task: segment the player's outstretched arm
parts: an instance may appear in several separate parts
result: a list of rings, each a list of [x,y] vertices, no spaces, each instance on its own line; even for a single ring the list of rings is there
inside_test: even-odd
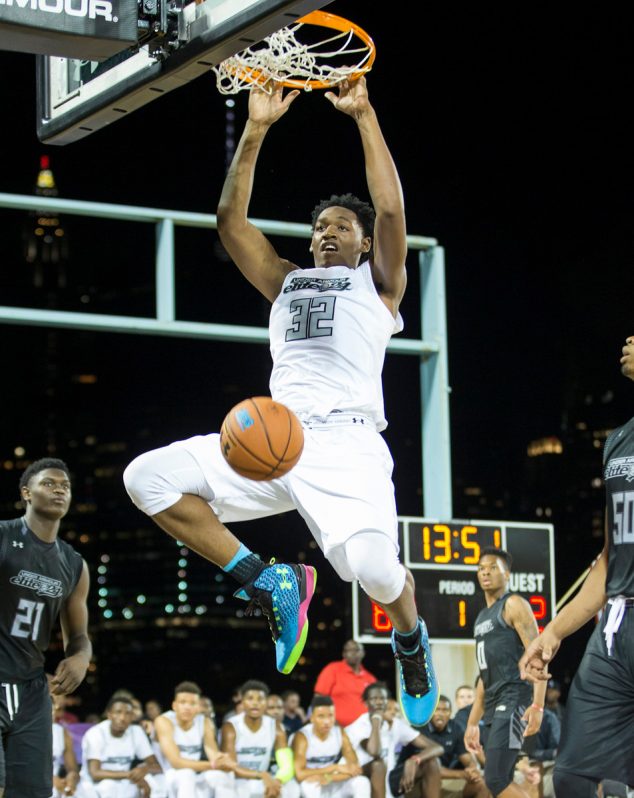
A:
[[[551,676],[548,666],[556,654],[563,639],[572,634],[594,617],[605,605],[607,598],[605,590],[606,584],[608,557],[607,532],[606,527],[606,543],[601,553],[592,565],[589,573],[577,595],[565,606],[545,628],[543,632],[529,645],[519,664],[521,678],[532,682],[547,681]]]
[[[64,646],[65,657],[58,665],[51,681],[51,690],[53,694],[68,694],[74,691],[82,682],[86,674],[92,655],[92,647],[88,634],[88,617],[87,600],[89,588],[89,574],[87,566],[84,560],[82,567],[82,572],[75,588],[62,607],[60,614]]]
[[[284,115],[300,91],[294,90],[283,96],[283,86],[277,85],[270,94],[256,87],[249,92],[249,116],[224,183],[217,211],[218,232],[223,246],[243,274],[269,301],[273,302],[279,293],[284,277],[295,266],[279,256],[267,238],[248,220],[247,215],[252,192],[256,165],[262,143],[271,125]]]
[[[396,167],[381,130],[376,113],[369,100],[365,77],[352,81],[345,81],[340,84],[337,92],[326,92],[325,96],[337,109],[349,115],[356,121],[361,137],[365,159],[366,177],[373,206],[376,212],[372,264],[374,279],[381,287],[381,294],[389,303],[395,316],[406,287],[405,259],[407,254],[406,225],[402,187]]]

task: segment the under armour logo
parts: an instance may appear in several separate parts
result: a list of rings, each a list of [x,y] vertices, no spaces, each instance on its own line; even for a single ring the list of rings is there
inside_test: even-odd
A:
[[[276,568],[276,573],[281,575],[280,586],[281,589],[291,589],[293,586],[291,581],[287,577],[289,572],[287,568]]]
[[[13,540],[12,543],[13,547],[25,548],[24,547],[24,543],[20,541]]]

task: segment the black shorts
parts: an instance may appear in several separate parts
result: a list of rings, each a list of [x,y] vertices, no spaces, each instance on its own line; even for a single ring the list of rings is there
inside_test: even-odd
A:
[[[485,753],[484,780],[491,791],[496,795],[513,781],[515,767],[518,757],[522,754],[530,755],[536,746],[536,736],[522,737],[527,724],[522,719],[527,707],[519,705],[501,715],[495,715],[490,723],[486,723],[481,731],[482,743]]]
[[[597,781],[608,779],[634,786],[634,607],[628,607],[613,641],[612,655],[608,656],[603,630],[609,613],[605,612],[591,637],[568,694],[562,726],[562,733],[554,771],[573,773]]]
[[[43,674],[32,681],[13,683],[0,683],[0,730],[2,734],[2,747],[0,751],[0,786],[5,786],[6,798],[50,798],[52,791],[52,707],[47,677]]]

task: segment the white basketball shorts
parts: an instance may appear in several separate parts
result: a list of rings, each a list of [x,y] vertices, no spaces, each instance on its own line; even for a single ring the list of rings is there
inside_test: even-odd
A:
[[[350,582],[355,578],[345,560],[342,544],[358,532],[377,531],[388,537],[398,556],[397,516],[392,478],[393,460],[384,439],[369,425],[342,424],[339,418],[337,424],[320,423],[304,425],[304,451],[298,463],[286,476],[270,481],[255,481],[242,477],[232,470],[222,455],[218,434],[196,436],[141,455],[128,466],[124,478],[130,497],[141,510],[152,516],[172,506],[185,494],[199,495],[206,500],[223,523],[252,520],[296,509],[305,521],[318,544],[342,578]]]

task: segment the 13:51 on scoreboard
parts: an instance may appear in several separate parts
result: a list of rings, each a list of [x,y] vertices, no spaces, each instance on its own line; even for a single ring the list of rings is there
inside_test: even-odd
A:
[[[473,639],[473,624],[478,613],[485,605],[484,596],[478,584],[476,573],[481,550],[489,546],[505,549],[514,557],[509,589],[522,595],[530,603],[540,630],[553,618],[555,605],[554,532],[552,525],[498,521],[445,520],[408,517],[399,517],[399,535],[403,562],[413,573],[416,584],[416,599],[419,610],[427,625],[430,638],[437,642],[465,642]],[[391,625],[384,612],[354,582],[353,587],[353,634],[355,639],[365,643],[386,642],[390,639]]]

